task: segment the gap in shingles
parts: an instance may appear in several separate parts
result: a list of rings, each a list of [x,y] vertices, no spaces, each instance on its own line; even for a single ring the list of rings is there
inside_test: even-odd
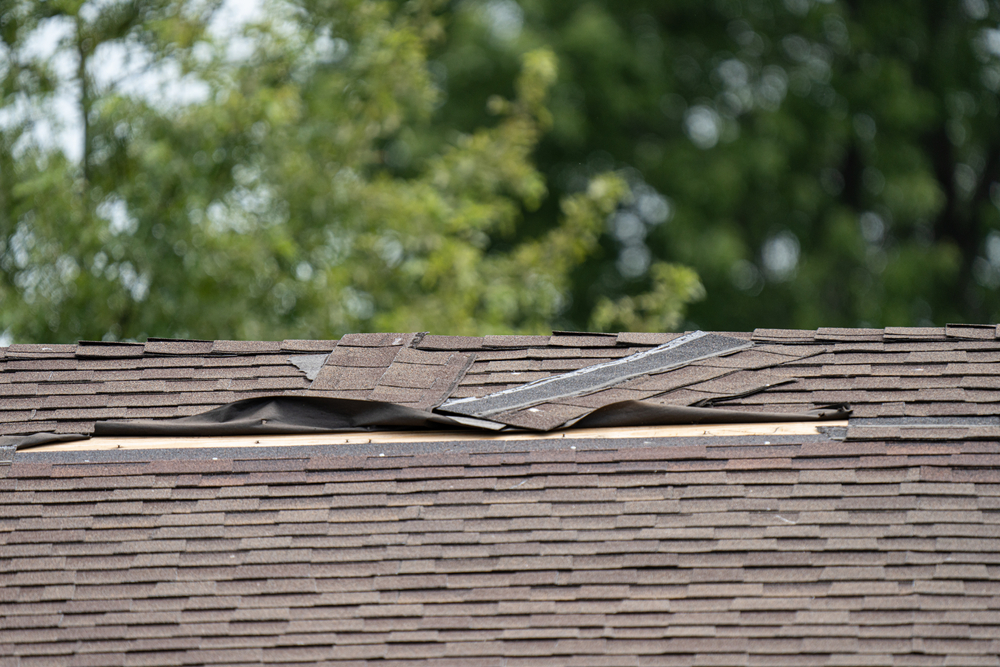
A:
[[[315,380],[320,370],[323,366],[328,358],[329,354],[318,354],[316,355],[293,355],[288,357],[288,361],[301,370],[309,380]]]

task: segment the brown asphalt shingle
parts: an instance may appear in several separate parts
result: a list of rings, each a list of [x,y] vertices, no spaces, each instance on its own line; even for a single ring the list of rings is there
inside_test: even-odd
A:
[[[848,402],[854,411],[850,428],[817,436],[580,440],[446,444],[45,454],[0,445],[0,666],[110,664],[530,665],[779,664],[833,665],[996,664],[1000,653],[1000,418],[1000,343],[993,325],[940,328],[756,330],[753,348],[506,415],[508,423],[546,429],[619,399],[687,405],[709,398],[733,411],[802,412],[826,403]],[[144,344],[14,345],[0,355],[0,435],[92,431],[94,418],[166,419],[200,412],[242,398],[302,393],[393,401],[428,411],[448,397],[483,395],[635,353],[672,340],[677,334],[557,334],[475,338],[412,334],[356,334],[337,341],[233,342],[151,340]],[[303,353],[326,359],[314,382],[288,358]]]
[[[0,564],[2,655],[52,664],[75,655],[119,656],[122,662],[226,664],[294,650],[297,659],[395,655],[418,664],[438,654],[486,664],[528,660],[588,664],[636,664],[644,656],[694,665],[696,655],[723,664],[775,664],[790,656],[808,664],[910,663],[915,656],[977,664],[996,655],[1000,572],[991,555],[1000,548],[1000,535],[993,528],[1000,478],[977,458],[1000,454],[995,442],[951,446],[787,441],[766,445],[673,446],[666,443],[595,450],[568,446],[507,454],[493,446],[462,454],[349,452],[308,455],[272,449],[265,460],[147,458],[128,463],[70,462],[22,452],[0,480],[0,502],[7,508],[0,539],[6,558]]]

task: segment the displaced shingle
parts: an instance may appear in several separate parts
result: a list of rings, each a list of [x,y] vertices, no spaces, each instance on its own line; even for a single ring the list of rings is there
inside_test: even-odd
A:
[[[483,347],[488,348],[518,348],[543,347],[549,344],[550,336],[506,335],[488,335],[483,338]]]
[[[622,359],[593,366],[547,379],[542,379],[519,388],[481,398],[455,400],[445,403],[441,409],[446,412],[472,417],[487,418],[498,413],[510,413],[545,402],[567,397],[590,394],[648,373],[664,371],[700,360],[747,347],[751,344],[740,340],[696,332],[655,348],[649,349]]]
[[[884,330],[884,339],[886,342],[893,341],[927,341],[946,340],[945,329],[941,327],[886,327]]]
[[[350,347],[367,347],[408,346],[417,334],[411,333],[372,333],[370,334],[347,334],[341,338],[339,345]]]
[[[815,339],[815,333],[810,331],[798,330],[776,329],[755,329],[752,336],[754,342],[806,343],[812,343]]]
[[[672,333],[646,333],[622,332],[617,335],[617,343],[620,345],[633,345],[654,346],[669,342],[679,337],[684,334]]]
[[[590,335],[563,335],[552,335],[547,343],[551,346],[560,347],[582,348],[597,347],[613,347],[617,346],[617,335],[590,334]]]
[[[337,366],[328,364],[321,369],[309,388],[313,390],[373,390],[377,386],[382,375],[386,372],[386,368],[381,366],[369,367]]]
[[[155,338],[149,338],[146,343],[144,349],[145,354],[180,355],[204,355],[212,352],[214,345],[214,341],[190,340],[179,340]]]
[[[402,348],[394,346],[386,347],[338,347],[327,356],[326,367],[334,366],[349,368],[388,368]]]
[[[280,343],[280,349],[284,351],[297,352],[331,352],[339,343],[335,340],[285,340]]]
[[[4,356],[11,357],[45,358],[66,357],[70,357],[75,356],[76,344],[12,344],[8,347],[4,348],[5,352]]]
[[[813,339],[817,341],[847,341],[862,342],[869,341],[876,342],[881,341],[883,336],[882,331],[870,329],[858,328],[818,328]]]
[[[434,335],[425,335],[414,347],[424,350],[447,350],[451,351],[474,350],[480,349],[484,347],[484,339],[480,337],[450,336]]]
[[[975,340],[993,340],[997,338],[997,325],[950,324],[945,326],[945,335],[949,338],[953,338]]]
[[[141,357],[144,353],[144,345],[139,343],[114,343],[98,341],[81,341],[76,345],[75,357],[80,358],[128,358]]]
[[[273,352],[277,352],[281,350],[282,343],[279,341],[239,341],[217,340],[213,342],[212,353],[217,354],[257,354]]]

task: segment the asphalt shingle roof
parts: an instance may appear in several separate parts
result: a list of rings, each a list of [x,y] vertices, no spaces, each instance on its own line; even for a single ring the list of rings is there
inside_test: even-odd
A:
[[[629,380],[617,387],[542,406],[563,416],[626,399],[750,412],[800,412],[830,403],[851,403],[850,425],[810,435],[588,438],[580,435],[548,440],[463,441],[300,447],[52,451],[0,447],[0,667],[51,665],[323,664],[328,665],[1000,665],[1000,349],[995,325],[940,328],[768,330],[730,335],[753,343],[753,348]],[[0,356],[0,430],[8,436],[48,431],[88,433],[100,419],[164,419],[197,413],[246,397],[301,394],[384,400],[428,410],[448,398],[482,395],[635,353],[672,340],[675,334],[557,334],[550,337],[458,337],[368,333],[333,341],[262,343],[151,340],[144,344],[12,345]],[[314,366],[292,357],[319,357]]]

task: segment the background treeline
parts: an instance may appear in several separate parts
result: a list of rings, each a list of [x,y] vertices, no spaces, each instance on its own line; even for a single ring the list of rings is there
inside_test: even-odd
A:
[[[16,342],[169,336],[212,338],[329,337],[360,330],[426,330],[453,334],[571,329],[664,329],[907,325],[1000,319],[1000,3],[987,0],[920,1],[706,0],[636,2],[324,0],[268,3],[250,22],[233,22],[232,4],[202,0],[0,1],[0,331]]]

